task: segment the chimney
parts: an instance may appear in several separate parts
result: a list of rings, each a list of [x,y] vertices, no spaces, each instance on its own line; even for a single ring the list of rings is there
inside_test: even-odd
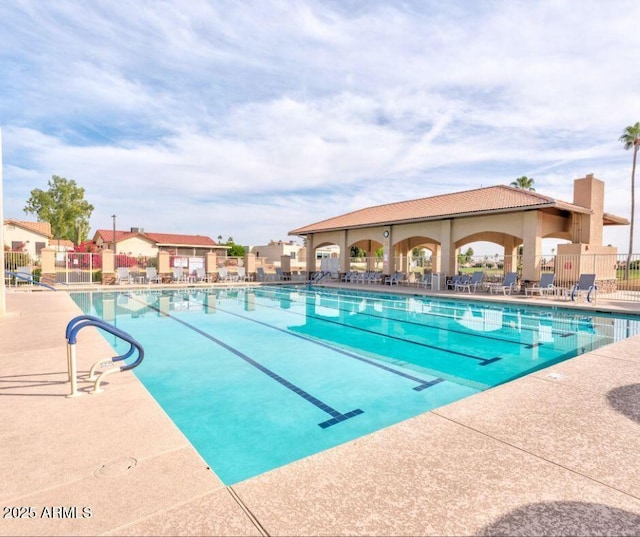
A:
[[[574,242],[589,243],[595,245],[602,245],[602,234],[604,207],[604,182],[594,177],[592,173],[583,178],[574,180],[574,195],[573,204],[593,210],[592,214],[586,215],[574,214],[574,218],[581,219],[580,232],[581,237],[575,237]]]

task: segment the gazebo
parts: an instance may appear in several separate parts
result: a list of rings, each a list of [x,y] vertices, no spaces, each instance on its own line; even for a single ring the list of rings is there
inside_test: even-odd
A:
[[[348,272],[350,247],[355,246],[365,249],[370,259],[378,248],[383,247],[383,274],[408,270],[407,261],[412,248],[421,247],[431,250],[433,271],[450,275],[457,271],[457,250],[466,244],[478,241],[494,242],[504,248],[505,271],[516,268],[518,249],[522,246],[522,279],[533,281],[539,280],[543,238],[556,238],[571,241],[558,246],[558,255],[570,255],[576,260],[565,268],[575,274],[580,274],[582,259],[604,256],[608,261],[590,271],[598,273],[598,278],[606,279],[615,278],[615,264],[616,248],[602,245],[602,233],[604,225],[629,225],[627,219],[604,212],[604,182],[590,174],[574,181],[573,203],[560,200],[532,191],[500,185],[364,208],[292,230],[288,234],[304,237],[307,243],[307,267],[315,267],[315,249],[332,243],[340,247],[340,273]]]

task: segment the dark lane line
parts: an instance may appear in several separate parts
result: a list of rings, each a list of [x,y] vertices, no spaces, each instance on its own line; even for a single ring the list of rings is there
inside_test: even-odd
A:
[[[201,335],[232,353],[271,378],[318,408],[331,416],[331,419],[325,421],[317,424],[324,429],[358,415],[363,414],[364,411],[358,408],[345,413],[342,413],[315,397],[243,353],[200,329],[170,314],[163,312],[155,306],[149,305],[131,295],[132,299],[144,304],[151,309],[177,322]]]

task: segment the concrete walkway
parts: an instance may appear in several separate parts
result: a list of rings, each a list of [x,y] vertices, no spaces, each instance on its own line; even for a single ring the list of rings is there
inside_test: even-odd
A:
[[[230,487],[224,486],[131,372],[111,376],[105,394],[68,399],[64,327],[79,311],[65,292],[8,292],[8,315],[0,319],[0,418],[2,422],[0,464],[2,470],[0,535],[589,535],[640,535],[640,338],[625,340],[425,414]],[[78,355],[82,376],[94,361],[114,355],[107,342],[93,329],[86,329],[79,336]]]

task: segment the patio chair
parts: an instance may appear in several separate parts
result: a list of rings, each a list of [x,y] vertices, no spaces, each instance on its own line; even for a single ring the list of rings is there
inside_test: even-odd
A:
[[[180,267],[174,267],[172,270],[172,282],[175,283],[185,283],[187,282],[187,278],[182,268]]]
[[[131,277],[128,267],[118,267],[116,270],[116,284],[130,283],[128,284],[133,283],[132,275]]]
[[[502,291],[504,295],[511,294],[517,286],[517,272],[507,272],[502,284],[498,284],[490,285],[489,290],[492,293]]]
[[[219,282],[217,283],[230,281],[230,276],[226,267],[220,267],[218,270],[217,276],[217,280],[215,281]]]
[[[591,294],[593,293],[594,302],[596,298],[597,288],[595,284],[596,274],[581,274],[577,283],[573,287],[571,291],[571,300],[574,302],[576,298],[586,294],[586,298],[587,302],[591,302]]]
[[[154,267],[147,267],[145,270],[145,275],[146,283],[162,283],[162,277],[157,273],[157,269]]]
[[[483,271],[475,271],[469,280],[467,281],[457,283],[454,288],[457,291],[467,290],[470,294],[473,287],[473,292],[477,292],[478,286],[482,284],[484,279],[485,275]]]
[[[455,289],[456,284],[460,283],[464,281],[464,276],[462,275],[453,275],[450,279],[446,281],[446,288],[449,289]]]
[[[377,272],[372,270],[366,280],[366,283],[371,284],[377,284],[381,283],[382,279],[382,273]]]
[[[33,284],[33,277],[32,270],[31,266],[22,266],[15,269],[15,282],[16,286],[24,284]]]
[[[431,286],[431,282],[432,274],[430,273],[424,273],[421,278],[415,281],[416,285],[418,288],[422,286],[426,288]]]
[[[352,276],[351,282],[354,283],[365,283],[369,276],[369,271],[365,271],[367,272],[355,272]]]
[[[556,292],[557,288],[554,284],[555,277],[555,273],[542,273],[539,282],[534,284],[532,287],[525,289],[525,295],[529,295],[534,296],[536,293],[540,296],[551,294]]]
[[[353,271],[349,271],[349,272],[344,273],[341,279],[341,282],[346,282],[344,283],[350,282],[350,280],[353,274]]]
[[[246,281],[250,281],[249,276],[247,276],[246,272],[246,268],[243,266],[238,266],[237,269],[237,281],[243,282]]]
[[[383,284],[387,284],[391,286],[395,284],[395,285],[399,285],[399,283],[403,278],[403,274],[399,272],[395,272],[395,273],[391,275],[386,277]]]
[[[206,283],[210,283],[212,281],[210,275],[207,274],[204,268],[205,267],[199,267],[195,269],[196,282]]]

